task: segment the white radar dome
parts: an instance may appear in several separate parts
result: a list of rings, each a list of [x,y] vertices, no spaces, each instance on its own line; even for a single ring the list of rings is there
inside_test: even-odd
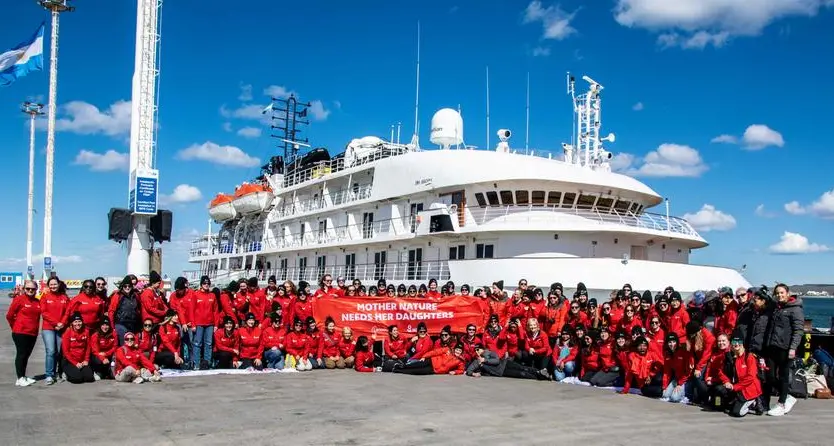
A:
[[[450,108],[444,108],[437,111],[432,118],[431,123],[431,132],[430,141],[440,146],[444,149],[448,149],[450,146],[462,144],[463,140],[463,120],[458,111]]]

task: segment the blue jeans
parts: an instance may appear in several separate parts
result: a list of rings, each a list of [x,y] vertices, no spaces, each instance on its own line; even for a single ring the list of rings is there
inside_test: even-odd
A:
[[[191,330],[185,326],[181,333],[181,356],[183,359],[185,365],[191,363],[192,359],[192,341]]]
[[[559,381],[563,380],[569,376],[573,376],[575,369],[575,361],[570,361],[565,363],[562,372],[554,368],[554,380]]]
[[[200,351],[203,350],[202,359],[210,364],[211,364],[214,326],[197,326],[193,334],[192,344],[193,348],[191,353],[192,357],[192,361],[195,369],[199,368],[200,362]]]
[[[115,326],[115,330],[117,338],[118,345],[121,346],[124,344],[124,334],[129,331],[126,326],[116,323]]]
[[[55,378],[56,374],[56,367],[58,363],[58,357],[61,350],[62,336],[58,331],[52,330],[43,330],[41,334],[45,349],[45,375],[48,377]]]
[[[682,388],[678,390],[676,389],[677,385],[677,380],[671,379],[669,384],[663,392],[662,397],[667,399],[671,402],[680,402],[684,396],[684,389]]]
[[[279,370],[284,368],[284,353],[280,350],[275,350],[269,349],[264,354],[264,359],[266,364],[266,368],[275,369]]]

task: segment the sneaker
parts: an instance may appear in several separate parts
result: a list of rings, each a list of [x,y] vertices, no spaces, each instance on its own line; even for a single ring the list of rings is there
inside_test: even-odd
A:
[[[64,373],[62,373],[60,377],[60,382],[63,382],[67,380],[67,375]]]
[[[784,405],[784,413],[786,414],[790,412],[796,403],[797,402],[796,398],[790,395],[786,397],[786,401]]]
[[[35,379],[28,377],[23,377],[23,379],[27,382],[26,386],[33,384],[37,382]]]
[[[45,379],[45,385],[51,385],[55,384],[56,381],[55,380],[53,377],[50,376]]]
[[[771,410],[767,412],[767,415],[772,416],[782,416],[786,413],[785,410],[785,406],[781,404],[777,404],[775,407],[771,408]]]
[[[661,397],[660,400],[661,401],[665,402],[669,402],[671,400],[667,397]]]
[[[136,378],[133,381],[134,384],[140,384],[144,382],[144,379],[140,376]]]
[[[15,383],[15,386],[21,387],[26,385],[24,380],[22,379],[24,378],[18,378]]]
[[[147,380],[153,383],[160,382],[161,382],[161,377],[157,375],[151,375],[151,377]]]
[[[101,378],[100,374],[94,372],[94,380],[96,381],[100,381],[101,379]]]
[[[739,417],[743,417],[749,413],[751,408],[755,403],[755,400],[752,400],[745,402],[740,409],[738,415]]]
[[[692,402],[685,396],[681,398],[680,403],[686,405],[688,405]]]

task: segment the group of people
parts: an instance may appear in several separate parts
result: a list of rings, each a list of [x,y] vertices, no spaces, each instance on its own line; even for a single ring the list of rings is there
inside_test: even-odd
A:
[[[439,287],[436,279],[421,287],[389,284],[384,280],[367,288],[359,281],[323,275],[315,291],[306,281],[278,283],[273,275],[262,289],[256,278],[235,280],[220,290],[204,275],[194,289],[183,276],[175,280],[172,292],[165,293],[160,275],[152,271],[146,287],[137,290],[137,277],[126,276],[111,295],[103,278],[84,281],[80,293],[70,300],[60,279],[52,277],[39,295],[36,282],[26,281],[20,294],[14,297],[7,314],[17,352],[15,360],[18,387],[35,382],[25,374],[39,331],[46,350],[46,385],[62,380],[81,383],[110,378],[122,382],[160,381],[160,369],[190,369],[231,368],[312,370],[352,368],[359,372],[388,372],[419,375],[441,374],[508,377],[621,388],[622,394],[638,388],[644,397],[701,405],[741,416],[751,413],[780,416],[790,412],[797,399],[789,395],[790,369],[803,333],[802,301],[783,284],[777,285],[772,296],[766,287],[734,290],[727,288],[696,292],[686,305],[680,293],[670,287],[655,295],[648,291],[641,294],[627,284],[600,304],[580,282],[570,299],[559,282],[544,290],[521,280],[511,293],[505,292],[503,281],[474,289],[449,282]],[[354,337],[350,326],[339,327],[331,317],[316,321],[312,308],[319,299],[380,296],[438,300],[457,295],[475,300],[482,310],[483,320],[458,333],[447,324],[434,340],[425,323],[418,323],[416,333],[403,333],[397,325],[390,325],[378,351],[367,336]]]

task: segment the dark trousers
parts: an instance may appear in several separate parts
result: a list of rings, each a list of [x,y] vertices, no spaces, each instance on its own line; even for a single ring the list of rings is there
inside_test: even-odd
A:
[[[763,400],[766,407],[769,407],[770,398],[774,388],[778,390],[778,402],[784,404],[789,393],[790,385],[790,367],[791,361],[788,357],[788,351],[777,347],[770,347],[765,350],[764,355],[767,366],[769,370],[766,373],[766,381],[763,387]]]
[[[109,361],[103,362],[98,358],[100,357],[93,356],[90,361],[90,366],[94,373],[98,373],[102,379],[113,378],[112,369]]]
[[[240,362],[241,362],[240,369],[246,369],[250,367],[251,367],[257,370],[263,370],[263,365],[264,367],[263,361],[260,366],[256,366],[254,362],[254,359],[241,359]]]
[[[159,365],[165,368],[172,369],[180,369],[181,365],[176,364],[175,360],[174,353],[167,351],[158,351],[154,359],[155,364]]]
[[[603,371],[599,371],[586,373],[586,374],[582,376],[581,381],[589,382],[592,386],[599,387],[609,387],[613,386],[615,382],[620,375],[619,372],[607,371]]]
[[[75,384],[95,382],[92,368],[89,365],[79,368],[74,364],[72,364],[65,359],[62,359],[63,371],[66,375],[68,382]]]
[[[532,379],[543,380],[547,377],[538,372],[542,369],[537,369],[533,367],[530,367],[519,364],[512,361],[506,361],[503,377],[517,378],[522,379]]]
[[[431,358],[422,360],[404,364],[393,369],[393,373],[400,373],[412,375],[430,375],[434,374]]]
[[[631,383],[635,387],[639,387],[641,391],[642,396],[653,398],[659,398],[663,395],[662,378],[662,373],[657,373],[651,380],[649,384],[645,384],[645,381],[638,382],[635,380]]]
[[[232,353],[223,351],[214,352],[215,368],[220,369],[230,369],[234,368],[233,365],[234,356]]]
[[[549,369],[550,363],[550,356],[546,355],[538,355],[530,354],[529,351],[521,351],[521,364],[535,368],[539,370],[544,369]]]
[[[15,368],[18,379],[19,378],[26,376],[26,372],[28,361],[37,342],[37,336],[17,333],[13,333],[12,338],[16,348],[15,363]]]

